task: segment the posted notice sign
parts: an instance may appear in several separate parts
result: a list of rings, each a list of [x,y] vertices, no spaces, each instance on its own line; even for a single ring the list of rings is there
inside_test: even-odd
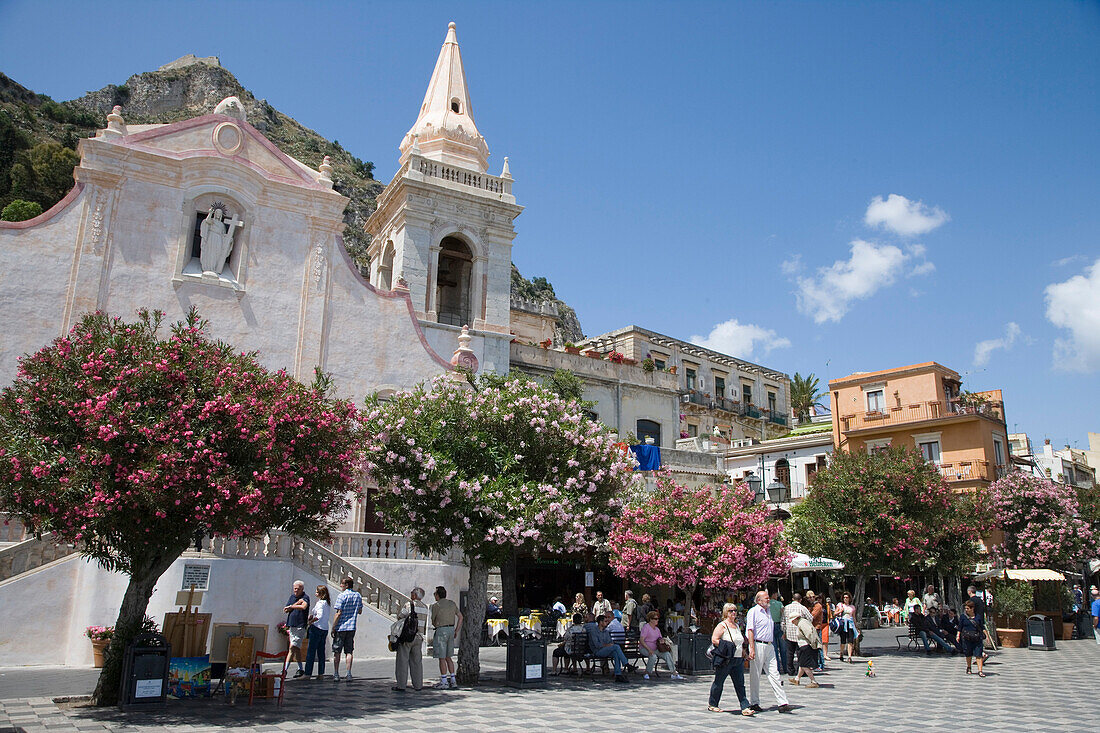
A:
[[[154,679],[150,680],[136,680],[134,698],[140,698],[157,697],[161,696],[163,688],[163,680],[159,679]]]
[[[189,590],[193,584],[195,590],[208,590],[211,565],[185,564],[184,568],[183,577],[182,590]]]

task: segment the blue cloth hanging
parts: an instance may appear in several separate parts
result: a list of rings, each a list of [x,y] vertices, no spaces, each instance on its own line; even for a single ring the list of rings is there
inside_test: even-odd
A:
[[[661,466],[660,449],[658,445],[640,444],[630,446],[630,449],[634,454],[639,463],[635,470],[644,471],[654,470],[659,470]]]

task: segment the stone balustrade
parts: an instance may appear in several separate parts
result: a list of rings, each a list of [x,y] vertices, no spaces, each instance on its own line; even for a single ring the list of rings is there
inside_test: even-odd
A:
[[[77,551],[74,545],[55,542],[52,534],[47,534],[40,539],[34,538],[26,539],[13,545],[0,550],[0,583],[23,573],[31,571],[56,560],[72,554]]]
[[[319,543],[343,558],[394,560],[417,560],[451,562],[460,563],[464,561],[463,553],[457,547],[444,554],[422,552],[404,536],[387,534],[348,532],[336,532],[332,539]]]

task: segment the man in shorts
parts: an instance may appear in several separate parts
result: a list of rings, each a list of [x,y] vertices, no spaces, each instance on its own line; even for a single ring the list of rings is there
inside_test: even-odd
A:
[[[457,688],[455,676],[455,666],[452,656],[455,638],[461,628],[463,617],[454,601],[447,598],[446,587],[438,586],[434,593],[435,601],[430,610],[431,623],[434,629],[433,648],[433,656],[439,661],[440,679],[435,688],[440,689]]]
[[[289,646],[284,668],[289,668],[292,661],[297,661],[297,670],[294,676],[296,678],[304,675],[303,665],[302,644],[305,637],[308,624],[308,614],[310,603],[310,597],[304,593],[304,581],[296,580],[293,584],[292,592],[283,610],[287,615],[286,623],[289,641]]]
[[[342,651],[347,657],[346,680],[352,680],[352,669],[355,631],[356,631],[357,616],[362,613],[362,598],[359,592],[354,590],[354,582],[350,577],[341,582],[344,589],[337,598],[334,605],[335,613],[333,623],[333,637],[332,646],[334,657],[334,681],[340,681],[340,658]]]

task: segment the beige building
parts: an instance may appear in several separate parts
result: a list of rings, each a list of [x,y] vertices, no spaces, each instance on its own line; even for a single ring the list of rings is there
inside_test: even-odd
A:
[[[654,370],[674,374],[681,394],[680,412],[684,417],[671,424],[647,425],[646,434],[659,433],[663,444],[669,444],[667,436],[714,439],[725,444],[749,437],[765,439],[788,433],[790,406],[790,379],[786,374],[678,339],[635,326],[627,327],[588,339],[577,346],[593,349],[605,355],[616,352],[640,364],[652,358]]]
[[[919,449],[927,459],[937,465],[942,475],[960,489],[987,485],[1009,471],[1009,452],[1001,390],[981,392],[968,397],[961,392],[961,380],[958,373],[934,361],[915,365],[872,372],[859,372],[830,381],[833,421],[833,439],[836,450],[869,452],[891,446],[903,446]]]

